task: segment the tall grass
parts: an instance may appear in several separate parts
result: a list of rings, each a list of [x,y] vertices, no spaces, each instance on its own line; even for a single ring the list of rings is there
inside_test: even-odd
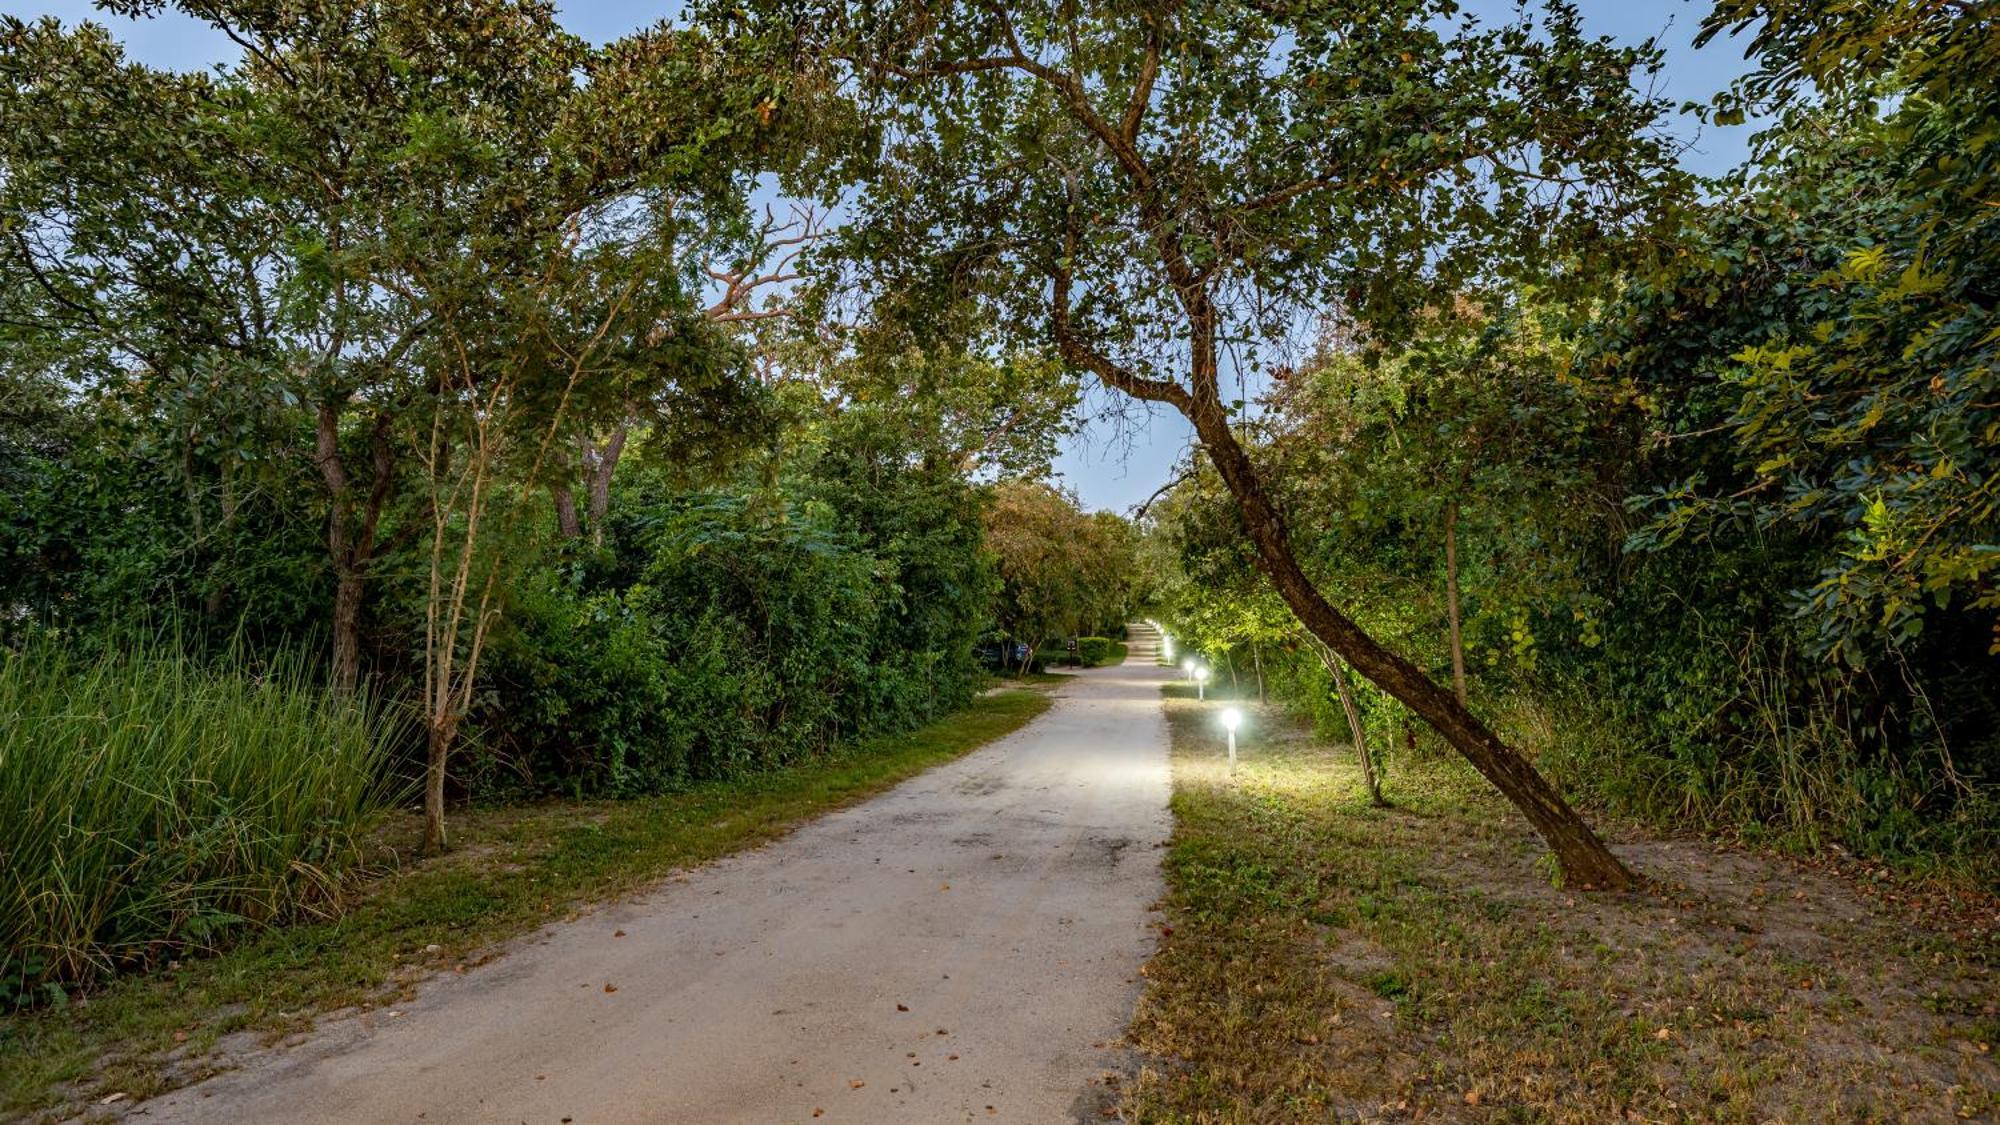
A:
[[[212,947],[227,930],[336,909],[342,876],[358,860],[362,837],[383,807],[387,731],[366,705],[338,702],[314,685],[297,658],[251,668],[242,659],[202,664],[160,644],[87,659],[40,640],[17,651],[0,650],[0,1004],[27,1002],[182,949]]]

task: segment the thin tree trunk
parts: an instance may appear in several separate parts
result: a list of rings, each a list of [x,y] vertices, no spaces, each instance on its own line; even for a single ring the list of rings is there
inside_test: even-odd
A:
[[[1588,887],[1627,888],[1638,882],[1537,770],[1413,663],[1378,642],[1328,602],[1297,562],[1283,520],[1266,493],[1250,458],[1229,429],[1226,413],[1212,393],[1193,400],[1188,414],[1219,473],[1237,500],[1247,530],[1275,587],[1304,626],[1367,678],[1416,712],[1519,808],[1552,849],[1563,872],[1574,883]],[[1197,361],[1213,364],[1212,343],[1205,349],[1197,337]],[[1214,387],[1211,366],[1208,380],[1197,379],[1197,386]]]
[[[424,792],[424,824],[423,851],[430,855],[441,854],[447,847],[445,804],[446,765],[455,733],[455,722],[447,715],[441,724],[433,723],[429,731]]]
[[[629,419],[621,422],[603,446],[595,451],[589,466],[589,504],[588,515],[593,541],[601,546],[603,539],[604,521],[608,513],[610,489],[614,473],[627,441],[631,424]]]
[[[1344,664],[1337,655],[1328,652],[1327,666],[1344,712],[1363,775],[1364,784],[1371,802],[1376,807],[1390,807],[1381,791],[1378,775],[1367,743],[1365,730]]]
[[[1258,698],[1260,705],[1267,702],[1265,680],[1261,660],[1261,645],[1253,641],[1253,659],[1258,689]]]
[[[1444,530],[1446,565],[1448,622],[1454,696],[1462,708],[1468,702],[1459,595],[1456,528],[1459,512],[1458,501],[1454,499],[1447,503],[1444,519]]]
[[[351,485],[338,451],[339,409],[331,402],[321,402],[316,409],[316,438],[315,459],[330,497],[327,544],[335,576],[336,586],[331,628],[330,687],[338,695],[352,694],[358,683],[359,661],[358,619],[362,591],[360,575],[355,567],[349,525],[352,509]]]
[[[565,539],[573,540],[582,538],[582,529],[573,492],[567,483],[550,484],[550,493],[555,509],[559,534]]]
[[[334,606],[332,621],[332,643],[330,685],[335,693],[343,696],[352,694],[359,681],[360,650],[358,621],[363,591],[362,577],[357,573],[344,567],[337,570]]]

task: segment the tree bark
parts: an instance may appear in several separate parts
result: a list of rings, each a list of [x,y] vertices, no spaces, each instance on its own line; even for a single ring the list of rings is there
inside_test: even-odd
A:
[[[434,719],[428,732],[424,798],[424,828],[423,849],[426,854],[440,855],[447,847],[445,804],[446,764],[457,723],[449,716]]]
[[[1514,803],[1549,845],[1568,880],[1585,887],[1629,888],[1638,882],[1537,770],[1414,664],[1379,643],[1327,601],[1297,562],[1284,522],[1268,496],[1249,457],[1228,427],[1227,416],[1212,391],[1194,399],[1188,414],[1213,463],[1238,503],[1245,526],[1275,587],[1305,627],[1372,682],[1399,700],[1430,724],[1490,782]],[[1197,387],[1213,388],[1214,380],[1197,380]]]
[[[559,534],[565,539],[574,540],[582,537],[582,529],[573,492],[567,483],[550,484],[550,493],[555,509]]]
[[[349,525],[352,513],[351,485],[339,452],[339,409],[333,402],[320,402],[316,408],[316,437],[315,460],[330,497],[327,545],[335,576],[336,588],[331,627],[330,685],[335,694],[351,695],[358,683],[359,659],[358,621],[361,596],[360,574],[354,567]]]
[[[1447,503],[1444,519],[1448,623],[1454,694],[1458,703],[1463,707],[1468,703],[1459,596],[1456,528],[1459,512],[1458,501],[1454,499]]]
[[[595,449],[587,460],[589,495],[588,517],[594,543],[602,545],[604,531],[603,522],[608,513],[610,488],[615,469],[620,459],[628,437],[630,425],[629,420],[620,423],[602,447]]]
[[[359,622],[365,572],[377,549],[376,535],[392,488],[394,463],[389,441],[389,417],[385,412],[376,416],[370,438],[373,479],[357,516],[354,489],[339,450],[340,408],[334,401],[321,401],[316,408],[315,460],[330,498],[326,543],[336,582],[332,625],[329,683],[335,694],[349,695],[358,687],[360,667]]]

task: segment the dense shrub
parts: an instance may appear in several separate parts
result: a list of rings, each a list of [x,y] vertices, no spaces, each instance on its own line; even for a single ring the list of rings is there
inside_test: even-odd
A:
[[[0,651],[0,1001],[25,1001],[185,947],[206,947],[230,929],[333,908],[343,874],[358,860],[360,839],[383,804],[386,728],[363,704],[338,704],[312,685],[301,659],[264,667],[204,666],[160,647],[84,661],[49,642],[33,642],[16,651]]]
[[[1095,667],[1118,662],[1124,658],[1125,646],[1119,642],[1106,637],[1091,636],[1078,638],[1078,657],[1081,664],[1087,667]]]
[[[991,595],[990,571],[978,551],[977,507],[968,490],[918,481],[903,491],[905,503],[888,512],[822,502],[775,507],[732,496],[637,489],[607,555],[566,568],[546,568],[519,586],[492,649],[476,725],[488,752],[471,782],[478,791],[624,795],[662,791],[691,779],[729,776],[797,763],[856,736],[908,729],[965,703],[975,682],[971,651]]]

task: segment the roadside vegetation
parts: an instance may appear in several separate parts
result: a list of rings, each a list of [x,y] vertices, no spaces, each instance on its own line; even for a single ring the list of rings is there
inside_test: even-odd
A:
[[[1129,1038],[1142,1067],[1122,1092],[1121,1119],[1140,1122],[1317,1120],[1780,1121],[1983,1119],[2000,1108],[2000,901],[1989,895],[1944,899],[1857,868],[1822,868],[1696,838],[1660,838],[1615,817],[1601,821],[1618,854],[1661,877],[1642,892],[1589,896],[1551,884],[1538,843],[1464,765],[1429,750],[1382,755],[1392,808],[1370,802],[1352,746],[1325,741],[1275,707],[1247,706],[1235,774],[1228,773],[1218,716],[1226,702],[1195,703],[1184,685],[1170,685],[1167,706],[1173,738],[1175,832],[1168,855],[1165,930]]]
[[[1471,710],[1571,797],[1674,831],[1697,829],[1819,857],[1861,856],[1912,871],[2000,888],[2000,492],[2000,320],[1993,300],[2000,123],[1992,16],[1942,5],[1870,5],[1812,14],[1731,1],[1717,5],[1702,34],[1724,38],[1749,20],[1752,74],[1716,102],[1715,121],[1767,114],[1748,161],[1675,209],[1656,246],[1572,296],[1547,283],[1468,286],[1434,301],[1388,334],[1380,322],[1338,308],[1232,432],[1270,482],[1302,570],[1357,621]],[[1384,749],[1409,745],[1426,724],[1423,709],[1310,626],[1266,579],[1267,554],[1248,541],[1235,482],[1193,458],[1145,516],[1156,615],[1185,648],[1314,722],[1321,735]]]
[[[336,1010],[390,1007],[435,973],[468,971],[496,953],[500,943],[696,864],[774,839],[802,821],[869,796],[1016,730],[1051,705],[1043,690],[1010,690],[980,697],[955,714],[907,732],[858,742],[810,763],[722,781],[695,782],[661,795],[629,799],[551,800],[460,809],[456,845],[448,855],[420,859],[410,851],[421,821],[414,811],[396,810],[357,846],[364,860],[345,890],[344,911],[252,934],[214,957],[186,956],[161,964],[156,973],[127,975],[67,1005],[0,1015],[0,1118],[57,1120],[116,1093],[137,1100],[195,1080],[228,1063],[217,1051],[277,1041],[309,1027],[317,1016]]]
[[[1088,513],[1046,480],[1079,400],[1075,375],[1029,350],[853,346],[854,327],[819,306],[803,284],[831,232],[809,190],[769,209],[751,198],[761,176],[794,181],[818,160],[843,111],[817,95],[776,112],[756,57],[720,49],[712,32],[647,32],[598,48],[566,32],[545,4],[474,0],[470,4],[181,5],[244,52],[214,72],[134,64],[104,25],[0,16],[0,493],[0,906],[0,1006],[62,1005],[114,976],[160,970],[284,922],[318,925],[342,907],[359,840],[386,809],[423,808],[413,847],[448,853],[457,811],[550,800],[646,799],[839,763],[851,748],[983,709],[982,638],[1042,648],[1123,624],[1133,536],[1118,515]],[[1062,557],[1052,583],[1088,596],[1022,610],[1039,559]],[[1015,495],[1034,496],[1039,523],[1008,518]]]
[[[42,1000],[64,1003],[67,986],[86,985],[128,966],[148,964],[160,948],[205,947],[239,925],[288,921],[333,913],[392,792],[385,755],[392,731],[366,700],[336,701],[297,659],[258,669],[227,661],[205,666],[167,647],[120,648],[92,659],[39,640],[18,651],[0,650],[0,966],[0,1009]]]
[[[1492,842],[1519,827],[1424,756],[1447,747],[1504,797],[1545,848],[1489,850],[1565,887],[1486,894],[1439,850],[1429,871],[1273,779],[1253,823],[1296,825],[1270,869],[1224,867],[1203,902],[1318,877],[1359,886],[1321,925],[1391,904],[1416,935],[1492,924],[1465,939],[1503,965],[1510,940],[1561,979],[1596,892],[1679,893],[1739,918],[1684,847],[1610,850],[1590,821],[1691,831],[1986,891],[2000,884],[2000,41],[1991,4],[1714,2],[1698,35],[1742,48],[1750,72],[1693,118],[1764,123],[1742,168],[1702,181],[1685,168],[1663,46],[1607,39],[1572,2],[1469,6],[1450,0],[1048,6],[919,0],[697,0],[670,21],[597,45],[570,32],[547,0],[118,0],[111,15],[189,15],[240,53],[193,73],[134,63],[105,26],[0,16],[0,838],[0,1000],[28,1071],[17,1105],[60,1081],[148,1089],[162,1070],[91,1071],[99,1046],[167,1036],[169,998],[231,1015],[182,1028],[197,1045],[241,1013],[306,1012],[380,986],[427,925],[493,916],[489,938],[618,883],[627,825],[648,871],[706,853],[671,825],[858,768],[855,749],[938,732],[1003,707],[988,670],[1038,684],[1052,665],[1117,661],[1119,626],[1143,609],[1234,698],[1256,697],[1361,750],[1369,801]],[[1569,1066],[1591,1108],[1761,1113],[1751,1080],[1673,1046],[1706,1011],[1799,1075],[1803,1113],[1846,1106],[1844,1087],[1785,1046],[1801,1031],[1755,954],[1672,1021],[1652,985],[1622,977],[1623,1007],[1552,992],[1537,1061],[1426,1062],[1456,1097],[1556,1106],[1525,1074]],[[1085,414],[1101,419],[1171,409],[1195,434],[1185,463],[1132,516],[1086,511],[1052,466]],[[1493,982],[1469,958],[1452,978],[1384,978],[1378,999],[1452,1005]],[[1681,915],[1646,914],[1609,961],[1661,965]],[[369,827],[385,810],[394,848],[446,859],[370,880]],[[1189,819],[1237,814],[1238,787],[1180,797]],[[515,845],[542,859],[489,871],[452,850]],[[1203,1103],[1193,1069],[1153,1091],[1171,1114]],[[1467,1030],[1527,1028],[1527,1008],[1470,1015]],[[1443,1107],[1391,1068],[1397,1102]],[[359,877],[376,914],[338,916]],[[1384,929],[1388,973],[1415,955]],[[1883,953],[1870,928],[1828,939]],[[537,819],[585,808],[598,827]]]

